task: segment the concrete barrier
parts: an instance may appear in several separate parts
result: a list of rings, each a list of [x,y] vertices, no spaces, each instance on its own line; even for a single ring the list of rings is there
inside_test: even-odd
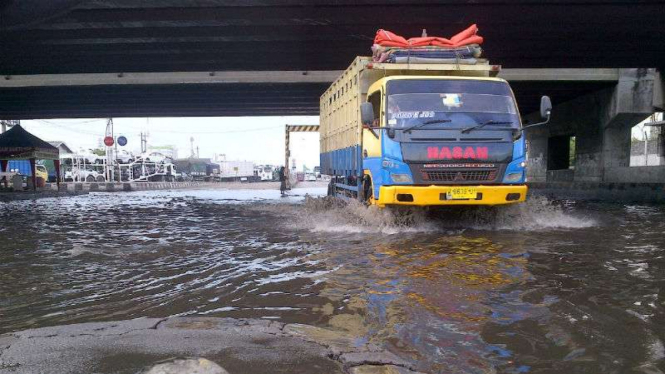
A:
[[[583,182],[549,182],[545,183],[529,183],[530,193],[541,195],[556,199],[585,200],[589,200],[638,203],[665,203],[665,183],[605,183]]]
[[[210,188],[218,188],[223,186],[223,184],[212,182],[110,182],[102,183],[94,182],[90,183],[72,182],[62,182],[59,187],[54,183],[49,183],[43,188],[29,194],[23,193],[2,193],[0,197],[0,201],[5,201],[35,199],[45,197],[49,197],[86,194],[90,192],[125,192],[154,190],[185,189],[209,187]]]

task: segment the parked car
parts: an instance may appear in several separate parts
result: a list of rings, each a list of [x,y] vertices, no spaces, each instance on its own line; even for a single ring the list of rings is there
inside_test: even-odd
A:
[[[316,181],[317,179],[315,174],[309,173],[307,174],[306,175],[306,181]]]
[[[92,170],[80,169],[82,170],[76,169],[72,169],[72,170],[65,172],[65,181],[68,182],[75,181],[84,182],[82,181],[89,182],[105,182],[105,178],[103,174],[98,173],[97,171]]]
[[[103,164],[106,158],[105,156],[100,156],[95,154],[90,151],[88,152],[83,152],[77,155],[79,158],[84,159],[86,163],[93,164]]]
[[[161,163],[166,162],[172,162],[172,159],[158,152],[152,152],[148,154],[145,153],[140,155],[136,157],[136,161],[139,162],[143,160],[145,162]]]
[[[134,156],[129,152],[125,150],[120,150],[122,151],[117,152],[115,156],[118,163],[126,164],[131,163],[133,162],[134,158]]]

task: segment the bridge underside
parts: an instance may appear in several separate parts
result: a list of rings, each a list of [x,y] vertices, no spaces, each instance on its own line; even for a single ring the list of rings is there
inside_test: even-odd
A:
[[[327,83],[287,84],[256,84],[135,85],[77,86],[0,88],[0,118],[13,119],[135,117],[177,117],[216,116],[319,115],[319,97],[327,87]],[[612,86],[612,82],[516,82],[512,85],[523,113],[536,112],[541,95],[549,94],[558,103]]]
[[[318,113],[318,98],[332,78],[316,80],[305,79],[288,82],[246,80],[236,84],[232,80],[220,85],[194,84],[111,84],[44,86],[40,83],[18,86],[10,84],[19,76],[101,73],[110,74],[197,72],[214,75],[233,73],[237,71],[271,73],[341,71],[357,56],[368,54],[377,28],[385,28],[406,36],[419,36],[424,27],[432,35],[452,35],[474,23],[479,25],[486,57],[507,69],[658,67],[665,65],[665,50],[662,46],[665,24],[660,20],[665,1],[601,0],[501,0],[451,0],[435,3],[423,0],[313,0],[307,1],[275,0],[6,0],[0,3],[0,77],[0,117],[9,119],[32,118],[129,116],[294,115]],[[555,102],[562,102],[605,87],[608,82],[548,80],[536,76],[533,83],[523,79],[513,83],[524,113],[534,111],[541,95],[550,94]]]
[[[422,0],[338,0],[270,0],[5,0],[0,5],[0,74],[26,74],[104,72],[270,70],[343,70],[356,55],[368,55],[376,29],[383,28],[408,36],[420,36],[423,27],[432,35],[450,36],[474,23],[478,24],[485,39],[484,50],[492,61],[510,68],[599,67],[661,67],[665,62],[665,49],[661,48],[665,25],[662,21],[664,1],[598,0],[533,1],[529,0],[449,0],[436,3]]]
[[[501,64],[515,91],[523,115],[535,112],[541,95],[550,95],[555,105],[552,125],[528,132],[530,181],[540,183],[662,183],[665,178],[665,166],[641,169],[629,167],[631,127],[657,109],[663,109],[663,81],[659,72],[665,67],[663,0],[448,0],[435,3],[424,0],[239,0],[7,0],[0,2],[0,78],[0,118],[11,119],[143,116],[213,116],[318,115],[319,96],[334,77],[358,55],[368,55],[376,29],[385,28],[408,37],[419,36],[423,27],[432,35],[450,36],[476,22],[480,27],[485,55],[494,64]],[[569,157],[562,146],[573,135],[577,140],[575,168],[558,165]],[[569,68],[581,69],[582,75],[570,74]]]

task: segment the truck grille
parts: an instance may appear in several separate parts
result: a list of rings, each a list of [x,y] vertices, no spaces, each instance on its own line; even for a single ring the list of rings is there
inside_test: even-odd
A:
[[[439,182],[475,182],[492,181],[496,180],[497,170],[473,170],[471,171],[422,171],[422,177],[424,181]]]

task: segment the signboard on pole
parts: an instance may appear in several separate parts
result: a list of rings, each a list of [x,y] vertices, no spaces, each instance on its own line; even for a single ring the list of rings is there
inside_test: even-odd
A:
[[[127,138],[124,136],[119,136],[117,139],[117,141],[118,145],[123,146],[125,146],[127,143]]]
[[[114,140],[112,136],[106,136],[104,139],[104,144],[108,147],[109,147],[113,146],[114,142]]]

